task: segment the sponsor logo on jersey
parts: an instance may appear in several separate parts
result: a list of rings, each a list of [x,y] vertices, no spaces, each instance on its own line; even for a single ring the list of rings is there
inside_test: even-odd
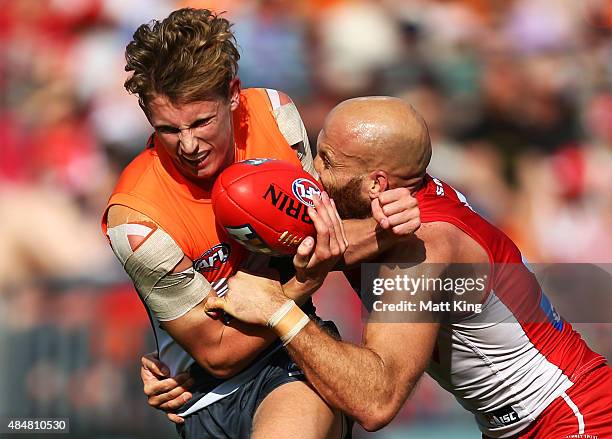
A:
[[[292,191],[295,196],[304,204],[311,207],[314,207],[313,196],[320,196],[320,190],[315,183],[310,180],[306,178],[297,178],[292,184]]]
[[[312,224],[312,220],[307,213],[307,204],[300,201],[289,194],[284,192],[280,187],[272,183],[264,194],[263,199],[269,202],[280,211],[293,218],[308,224]]]
[[[490,423],[498,427],[506,426],[514,424],[520,420],[518,413],[510,406],[506,406],[491,413],[486,415]]]
[[[445,194],[444,187],[441,181],[438,179],[434,177],[431,178],[436,186],[436,195],[440,196],[444,196]]]
[[[229,245],[225,243],[220,243],[205,251],[193,264],[194,270],[201,272],[208,272],[220,269],[223,264],[228,260],[231,249]]]
[[[257,158],[253,159],[250,159],[242,161],[242,163],[254,166],[258,166],[264,163],[271,161],[273,159],[261,158]]]

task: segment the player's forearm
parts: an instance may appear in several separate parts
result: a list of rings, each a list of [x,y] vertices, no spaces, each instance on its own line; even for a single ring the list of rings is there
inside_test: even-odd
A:
[[[373,350],[334,339],[314,323],[310,323],[295,337],[287,347],[290,354],[296,363],[301,367],[309,381],[323,398],[331,405],[343,411],[353,418],[367,430],[372,431],[382,428],[394,417],[403,402],[402,392],[397,391],[398,386],[393,375],[381,357]]]
[[[379,227],[375,219],[371,218],[366,219],[352,220],[344,220],[343,225],[349,245],[343,257],[343,268],[349,268],[361,262],[368,260],[387,248],[389,243],[388,236],[388,232]]]
[[[297,305],[301,306],[319,289],[322,283],[314,280],[309,280],[305,282],[300,282],[294,277],[286,283],[283,286],[283,293],[286,297],[295,301]]]

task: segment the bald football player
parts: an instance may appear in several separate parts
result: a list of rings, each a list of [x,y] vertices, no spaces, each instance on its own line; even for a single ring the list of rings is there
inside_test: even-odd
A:
[[[344,272],[372,311],[360,346],[334,339],[312,322],[294,330],[287,349],[315,389],[330,405],[344,411],[368,430],[379,430],[394,418],[425,371],[431,375],[441,386],[453,394],[462,406],[473,413],[484,438],[607,437],[612,433],[609,421],[612,417],[612,373],[604,357],[590,350],[577,332],[555,312],[533,275],[523,263],[520,251],[509,238],[474,212],[461,193],[425,172],[432,153],[426,122],[411,106],[401,100],[382,96],[346,100],[329,113],[319,137],[315,167],[325,188],[336,201],[337,210],[343,219],[369,216],[370,201],[391,188],[408,187],[419,202],[421,226],[411,241],[400,243],[383,252],[375,252],[367,257],[379,263],[369,285],[359,285],[359,272]],[[304,314],[283,293],[283,287],[276,281],[240,272],[229,280],[229,292],[222,298],[208,298],[206,309],[221,309],[246,322],[263,325],[283,334]],[[439,289],[435,281],[409,293],[402,285],[401,279],[450,280],[456,286],[447,291]],[[458,289],[467,282],[480,286],[468,295]]]

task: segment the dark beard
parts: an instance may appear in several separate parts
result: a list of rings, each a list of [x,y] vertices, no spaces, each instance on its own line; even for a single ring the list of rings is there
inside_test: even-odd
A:
[[[371,216],[371,205],[370,201],[362,197],[361,192],[362,177],[352,177],[343,187],[326,187],[326,190],[335,203],[337,211],[342,219],[363,219]]]

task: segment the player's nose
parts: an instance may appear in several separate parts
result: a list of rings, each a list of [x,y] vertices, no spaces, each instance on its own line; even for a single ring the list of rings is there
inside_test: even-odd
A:
[[[197,152],[198,147],[198,143],[190,129],[185,130],[181,130],[179,133],[179,142],[180,148],[182,153],[186,155],[191,155]]]

